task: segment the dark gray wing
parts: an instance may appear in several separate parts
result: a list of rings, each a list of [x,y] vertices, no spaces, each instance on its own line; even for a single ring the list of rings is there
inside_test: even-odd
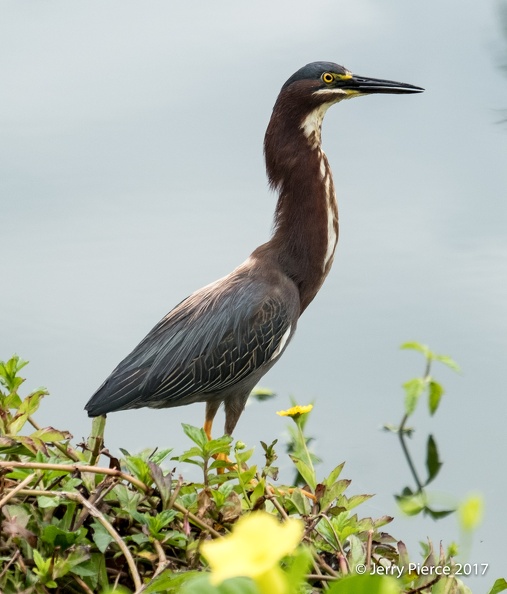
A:
[[[243,274],[229,276],[195,293],[181,303],[159,322],[131,354],[125,358],[93,396],[85,407],[91,417],[113,411],[146,406],[156,408],[171,407],[203,399],[201,395],[217,393],[241,381],[276,358],[294,331],[299,312],[299,299],[295,287],[272,285],[258,278]]]

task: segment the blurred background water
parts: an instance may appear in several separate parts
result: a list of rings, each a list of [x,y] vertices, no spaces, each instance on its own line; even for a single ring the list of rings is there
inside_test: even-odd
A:
[[[333,170],[339,200],[341,231],[334,267],[316,300],[301,319],[295,340],[262,384],[278,392],[277,400],[247,407],[234,436],[257,448],[255,460],[261,462],[259,441],[284,440],[286,422],[274,412],[289,406],[289,396],[316,405],[307,427],[316,453],[323,459],[322,474],[346,459],[345,476],[353,480],[351,491],[378,494],[360,509],[361,514],[398,516],[388,531],[407,542],[413,558],[426,535],[436,543],[462,539],[455,515],[436,523],[426,518],[402,519],[391,496],[411,480],[396,438],[379,430],[385,422],[398,423],[402,417],[402,382],[424,371],[419,355],[397,349],[405,340],[418,340],[454,357],[464,370],[460,376],[436,365],[434,373],[447,389],[440,411],[430,419],[423,405],[410,423],[418,429],[410,444],[417,464],[423,465],[427,435],[433,432],[445,464],[431,491],[447,501],[461,501],[470,491],[484,494],[485,516],[465,560],[491,564],[487,575],[470,581],[475,593],[486,593],[505,568],[505,383],[507,332],[507,129],[505,124],[507,43],[501,3],[489,2],[412,3],[399,0],[314,1],[183,3],[90,0],[86,3],[4,3],[0,9],[1,103],[0,179],[2,271],[0,357],[6,359],[14,352],[29,360],[27,389],[43,384],[52,392],[37,416],[39,422],[70,430],[79,441],[91,428],[82,407],[100,383],[161,317],[190,292],[227,273],[269,236],[275,200],[266,185],[262,153],[263,135],[280,86],[296,69],[313,60],[333,60],[360,74],[417,84],[427,89],[421,96],[375,96],[338,105],[329,111],[323,127],[323,143]],[[147,447],[187,447],[180,423],[201,424],[203,404],[180,409],[118,413],[108,418],[107,446],[115,453],[120,446],[134,452]],[[291,477],[290,461],[281,455],[282,476]]]

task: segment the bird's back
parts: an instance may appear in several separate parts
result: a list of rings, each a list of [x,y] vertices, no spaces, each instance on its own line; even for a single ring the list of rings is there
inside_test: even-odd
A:
[[[117,367],[92,397],[85,407],[91,417],[110,412],[139,407],[163,408],[188,404],[193,402],[220,398],[222,394],[251,388],[275,361],[294,332],[299,312],[299,294],[294,284],[281,271],[270,269],[268,276],[260,263],[250,259],[226,277],[201,289],[184,300],[160,321],[143,340]]]

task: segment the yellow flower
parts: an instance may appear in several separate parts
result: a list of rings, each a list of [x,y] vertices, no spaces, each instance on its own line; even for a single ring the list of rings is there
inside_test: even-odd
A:
[[[252,578],[261,592],[268,594],[288,594],[285,576],[278,564],[281,559],[293,551],[300,543],[303,533],[303,523],[295,519],[290,519],[281,524],[273,515],[263,512],[255,512],[244,516],[237,522],[232,533],[222,538],[206,542],[201,547],[201,552],[208,561],[212,571],[210,580],[213,584],[217,585],[229,578],[242,576]]]
[[[276,413],[280,416],[287,416],[296,419],[302,415],[308,413],[313,409],[313,405],[304,405],[306,406],[297,405],[287,410],[283,411],[279,411]]]
[[[472,531],[478,527],[482,520],[484,504],[483,499],[480,495],[470,495],[458,506],[458,516],[462,528],[467,531]]]

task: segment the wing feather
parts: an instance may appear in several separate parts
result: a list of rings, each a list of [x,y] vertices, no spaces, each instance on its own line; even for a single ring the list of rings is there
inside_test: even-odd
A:
[[[158,323],[139,345],[120,364],[89,401],[86,407],[91,417],[113,411],[146,406],[157,408],[174,406],[205,398],[199,396],[218,393],[243,380],[269,363],[291,328],[293,333],[299,310],[299,302],[296,291],[289,291],[261,282],[257,278],[244,275],[240,278],[228,277],[200,290],[182,302]]]

